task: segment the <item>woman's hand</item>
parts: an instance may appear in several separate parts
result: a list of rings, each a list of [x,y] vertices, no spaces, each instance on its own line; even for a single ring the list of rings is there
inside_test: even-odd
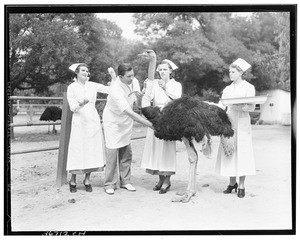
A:
[[[80,107],[85,105],[90,101],[87,99],[85,99],[80,103],[79,104]]]
[[[164,80],[160,79],[159,81],[158,79],[158,83],[160,87],[164,90],[166,90],[166,84]]]
[[[244,106],[242,108],[243,111],[248,111],[246,112],[253,111],[255,109],[255,105],[251,104],[244,104]]]
[[[234,104],[233,106],[232,104],[232,109],[234,109],[236,111],[252,111],[253,107],[253,104]]]
[[[244,105],[245,104],[234,104],[230,107],[234,110],[237,111],[242,111],[242,109]]]

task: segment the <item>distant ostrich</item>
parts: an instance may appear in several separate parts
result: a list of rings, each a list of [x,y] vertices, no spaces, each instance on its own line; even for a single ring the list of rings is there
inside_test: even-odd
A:
[[[57,120],[61,120],[62,110],[62,109],[56,106],[49,106],[51,107],[47,107],[42,114],[39,120],[42,121],[51,121],[56,122]],[[55,126],[54,124],[53,127],[52,133],[57,133],[57,129],[56,131]],[[49,127],[51,126],[48,126],[48,133],[50,133]]]
[[[168,104],[161,110],[157,107],[146,107],[141,109],[143,114],[153,125],[156,137],[165,140],[177,141],[175,140],[183,141],[186,147],[190,164],[189,181],[187,189],[183,194],[177,194],[183,196],[172,199],[172,201],[188,202],[195,194],[196,172],[198,157],[197,152],[192,141],[202,142],[202,148],[204,153],[210,146],[211,136],[220,136],[224,152],[228,156],[230,156],[234,150],[233,136],[234,132],[231,126],[231,123],[225,111],[216,105],[201,101],[199,98],[185,96],[174,100]]]

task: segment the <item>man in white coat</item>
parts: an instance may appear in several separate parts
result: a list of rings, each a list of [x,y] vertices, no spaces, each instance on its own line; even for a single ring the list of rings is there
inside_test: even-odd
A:
[[[120,176],[120,187],[132,191],[136,190],[130,183],[131,172],[132,152],[130,143],[131,139],[133,124],[133,120],[152,128],[152,123],[133,111],[132,108],[135,101],[139,107],[141,101],[142,95],[138,81],[134,76],[133,69],[130,64],[125,63],[118,66],[118,79],[112,84],[103,113],[103,121],[104,131],[107,153],[107,159],[105,171],[105,181],[104,186],[106,194],[113,194]]]

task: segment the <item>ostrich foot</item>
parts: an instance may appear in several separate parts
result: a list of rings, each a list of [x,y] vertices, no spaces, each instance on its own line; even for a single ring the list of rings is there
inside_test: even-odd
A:
[[[177,190],[176,195],[183,196],[186,194],[186,191],[178,191]]]
[[[188,191],[184,192],[177,192],[176,195],[180,195],[175,197],[172,200],[172,202],[181,202],[186,203],[190,201],[191,197],[195,196],[196,192],[193,192]]]

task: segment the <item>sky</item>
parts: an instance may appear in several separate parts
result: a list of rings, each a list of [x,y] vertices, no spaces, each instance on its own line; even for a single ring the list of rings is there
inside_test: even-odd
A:
[[[116,23],[123,31],[122,36],[128,39],[137,40],[141,40],[142,37],[135,34],[134,31],[134,25],[132,21],[132,17],[133,13],[98,13],[97,16],[98,17],[100,18],[109,20]]]
[[[136,40],[142,40],[142,36],[136,35],[134,32],[135,25],[134,24],[132,20],[132,17],[133,13],[98,13],[97,16],[98,17],[102,19],[106,19],[116,23],[123,31],[122,36],[127,39]],[[245,16],[249,16],[250,13],[245,12],[243,13],[237,13],[238,15]]]

